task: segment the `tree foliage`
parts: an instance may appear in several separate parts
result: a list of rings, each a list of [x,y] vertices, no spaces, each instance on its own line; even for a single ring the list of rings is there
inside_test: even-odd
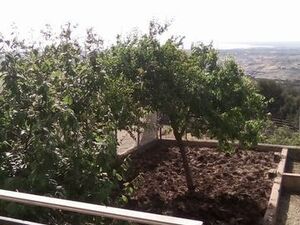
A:
[[[103,42],[89,29],[84,45],[72,37],[72,28],[68,24],[57,38],[48,32],[45,33],[46,41],[44,46],[38,45],[30,45],[16,39],[10,40],[1,40],[1,47],[5,50],[0,69],[1,78],[3,82],[0,101],[0,145],[1,161],[0,182],[1,188],[82,201],[86,201],[99,204],[115,204],[122,192],[122,178],[126,168],[126,163],[118,160],[116,152],[116,145],[115,130],[133,125],[139,116],[136,109],[133,114],[127,106],[131,104],[131,88],[128,83],[110,78],[105,71],[101,61],[102,55],[101,47]],[[7,204],[1,204],[2,209],[8,216],[30,218],[37,216],[42,221],[49,223],[62,223],[63,219],[68,220],[73,224],[83,224],[82,220],[68,218],[64,218],[59,212],[51,214],[47,212],[14,206],[8,207]],[[120,110],[119,106],[128,108]]]
[[[259,90],[262,95],[265,96],[268,101],[267,111],[271,113],[272,117],[283,120],[287,120],[296,127],[298,127],[299,121],[300,96],[300,91],[297,86],[298,84],[294,82],[288,81],[278,81],[266,79],[257,79],[257,85]]]
[[[173,37],[162,43],[159,39],[159,35],[167,28],[151,22],[149,33],[140,37],[136,35],[130,36],[125,40],[120,40],[110,49],[109,54],[115,57],[115,70],[135,84],[134,97],[141,106],[150,110],[160,112],[168,117],[175,137],[178,142],[184,164],[189,190],[193,189],[192,177],[182,140],[182,136],[189,126],[197,137],[204,133],[219,140],[220,147],[227,150],[231,148],[230,142],[239,141],[244,145],[256,144],[258,139],[258,133],[261,127],[264,116],[264,98],[257,93],[254,83],[244,73],[233,60],[228,60],[223,63],[219,63],[217,51],[210,45],[206,46],[202,44],[192,47],[190,51],[183,50],[182,39]]]
[[[263,125],[265,118],[265,110],[266,103],[263,96],[259,94],[254,82],[251,78],[244,74],[244,72],[232,59],[228,59],[223,62],[219,61],[217,52],[211,45],[207,46],[201,45],[192,48],[192,56],[196,65],[197,69],[200,73],[198,82],[202,83],[201,89],[193,93],[196,101],[192,102],[191,112],[196,121],[192,123],[196,136],[201,136],[201,132],[213,138],[218,139],[221,148],[226,150],[231,150],[231,143],[238,141],[243,146],[248,147],[257,144],[259,137],[259,132]],[[202,103],[198,100],[202,98]]]
[[[271,121],[267,121],[263,130],[261,140],[264,143],[284,145],[296,146],[300,146],[300,133],[297,131],[291,130],[289,127],[285,126],[278,126]]]

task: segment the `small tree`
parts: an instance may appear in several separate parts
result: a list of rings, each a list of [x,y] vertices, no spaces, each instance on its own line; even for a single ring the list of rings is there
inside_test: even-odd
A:
[[[30,45],[16,38],[11,40],[0,40],[0,47],[4,52],[0,68],[0,79],[4,82],[1,86],[0,109],[0,158],[1,162],[0,181],[1,188],[16,190],[32,193],[95,203],[110,204],[126,197],[117,195],[122,193],[121,181],[126,165],[118,159],[116,149],[117,145],[114,133],[115,129],[120,129],[133,124],[136,112],[130,112],[130,108],[125,108],[124,113],[115,107],[118,103],[122,106],[131,104],[131,88],[126,81],[111,79],[106,73],[101,60],[101,41],[89,30],[85,43],[80,43],[72,37],[72,29],[68,24],[57,37],[45,31],[46,39],[43,45]],[[60,224],[68,221],[78,224],[83,222],[72,216],[58,212],[43,211],[39,209],[24,208],[12,203],[1,203],[0,208],[10,216],[21,216],[28,219],[36,219],[42,222]],[[88,217],[84,223],[90,220],[95,222],[95,218]]]
[[[141,37],[133,36],[124,41],[119,40],[111,50],[113,55],[118,59],[114,65],[118,72],[134,83],[135,87],[134,97],[142,106],[151,110],[160,112],[168,117],[180,150],[186,177],[187,186],[189,191],[193,191],[195,187],[193,182],[191,169],[189,165],[186,150],[183,144],[182,137],[189,126],[195,135],[207,134],[218,139],[222,149],[231,149],[230,141],[238,140],[243,144],[256,144],[263,116],[263,97],[257,93],[255,88],[250,79],[245,76],[243,72],[234,61],[228,60],[223,63],[219,63],[217,51],[210,46],[200,45],[192,48],[189,52],[183,49],[181,38],[172,38],[161,44],[157,37],[167,28],[151,22],[149,33]]]

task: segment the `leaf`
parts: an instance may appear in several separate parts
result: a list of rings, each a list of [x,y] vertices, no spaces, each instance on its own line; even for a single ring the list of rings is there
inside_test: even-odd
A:
[[[118,173],[116,173],[116,177],[118,181],[122,181],[123,179],[123,177]]]
[[[72,105],[73,101],[72,97],[68,95],[63,98],[63,102],[68,105]]]
[[[128,198],[124,195],[121,196],[123,202],[126,204],[128,203]]]

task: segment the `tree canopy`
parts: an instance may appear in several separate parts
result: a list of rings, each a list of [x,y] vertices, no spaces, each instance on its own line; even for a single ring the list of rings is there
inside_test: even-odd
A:
[[[135,35],[119,41],[109,50],[109,54],[115,57],[115,69],[121,77],[125,77],[135,85],[133,96],[142,107],[152,111],[160,112],[168,117],[175,137],[179,144],[183,158],[189,189],[193,189],[192,178],[182,141],[182,137],[187,128],[191,129],[194,135],[199,136],[205,134],[213,138],[218,138],[221,148],[227,150],[231,149],[231,143],[238,141],[246,147],[257,143],[260,128],[264,119],[264,97],[258,93],[252,80],[244,74],[243,70],[231,59],[221,63],[218,59],[218,52],[210,45],[206,46],[202,44],[194,46],[188,51],[183,48],[182,39],[173,37],[164,42],[159,41],[159,36],[168,27],[151,23],[149,33],[139,37]]]
[[[120,200],[126,201],[126,197],[122,196],[123,190],[122,182],[126,167],[126,162],[119,161],[116,150],[117,144],[115,134],[116,129],[133,126],[140,116],[137,108],[127,108],[132,105],[130,83],[122,80],[108,77],[101,60],[102,52],[102,41],[89,29],[84,43],[79,43],[77,39],[72,39],[72,27],[68,24],[57,37],[50,33],[45,33],[45,45],[32,45],[16,39],[10,40],[1,40],[1,48],[6,51],[1,62],[0,73],[3,82],[0,100],[0,143],[1,161],[0,182],[1,188],[95,203],[100,204],[114,204]],[[61,223],[68,221],[72,224],[82,224],[79,219],[68,218],[68,214],[54,213],[49,216],[49,211],[42,211],[13,204],[8,207],[6,203],[1,203],[2,209],[9,216],[17,217],[21,216],[28,219],[37,215],[41,222],[54,223]],[[87,222],[94,218],[85,218]]]
[[[288,120],[291,125],[298,127],[299,123],[299,117],[300,99],[299,95],[300,91],[297,82],[293,81],[279,81],[267,79],[257,79],[257,85],[259,90],[261,94],[265,96],[268,101],[267,109],[271,114],[272,117],[277,119],[284,120]]]

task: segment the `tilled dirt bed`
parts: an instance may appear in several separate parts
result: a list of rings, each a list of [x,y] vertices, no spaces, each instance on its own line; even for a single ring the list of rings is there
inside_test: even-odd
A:
[[[188,194],[179,149],[174,146],[161,145],[141,153],[132,156],[133,183],[136,189],[126,208],[137,210],[200,220],[204,221],[205,225],[222,224],[227,225],[253,225],[260,224],[266,209],[271,190],[273,180],[268,177],[268,170],[277,168],[277,163],[274,162],[274,153],[270,152],[261,152],[240,150],[235,153],[231,154],[221,152],[215,149],[195,147],[186,147],[190,164],[196,188],[195,194]]]

